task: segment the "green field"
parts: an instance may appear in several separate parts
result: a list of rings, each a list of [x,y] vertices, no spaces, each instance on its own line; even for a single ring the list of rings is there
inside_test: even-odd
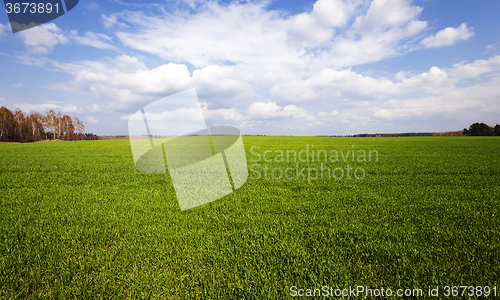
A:
[[[497,287],[497,298],[500,292],[500,137],[411,137],[389,138],[271,137],[244,137],[244,141],[249,166],[255,164],[250,148],[262,155],[265,150],[302,150],[310,147],[326,150],[377,150],[379,161],[363,162],[355,160],[322,163],[331,168],[362,167],[366,173],[365,179],[303,179],[250,179],[236,192],[208,204],[181,212],[168,174],[145,174],[135,169],[128,140],[0,144],[0,298],[148,298],[175,299],[271,299],[290,298],[290,287],[307,288],[363,286],[374,288],[422,288],[466,285]],[[282,169],[297,166],[293,161],[274,161],[259,164]],[[302,167],[320,167],[321,162],[299,162]],[[275,157],[279,152],[267,152],[267,159]]]

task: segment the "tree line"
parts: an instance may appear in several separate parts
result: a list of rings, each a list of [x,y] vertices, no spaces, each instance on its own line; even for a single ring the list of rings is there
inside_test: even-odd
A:
[[[17,108],[13,113],[3,105],[0,109],[0,142],[32,142],[44,140],[81,140],[98,139],[96,135],[83,132],[85,128],[84,124],[77,118],[72,119],[70,116],[62,114],[51,109],[45,116],[37,112],[33,112],[27,115]]]
[[[468,136],[500,136],[500,125],[496,123],[496,126],[492,127],[491,127],[484,123],[473,123],[468,129],[466,128],[463,129],[462,134]]]
[[[366,134],[368,133],[352,135],[352,137],[405,137],[424,136],[431,136],[432,134],[433,133],[425,132],[410,132],[406,133],[386,133]]]
[[[439,132],[430,133],[428,132],[406,133],[382,134],[379,133],[375,134],[360,134],[352,135],[352,137],[392,137],[415,136],[500,136],[500,125],[498,124],[492,127],[484,123],[474,123],[468,127],[470,128],[465,128],[461,131]]]

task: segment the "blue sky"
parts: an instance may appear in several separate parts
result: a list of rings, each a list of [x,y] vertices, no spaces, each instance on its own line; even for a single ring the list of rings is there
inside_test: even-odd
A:
[[[500,123],[500,21],[496,15],[500,10],[500,0],[471,1],[397,0],[239,1],[157,0],[146,2],[123,0],[81,1],[72,11],[46,24],[14,34],[10,30],[7,13],[0,13],[0,104],[10,109],[21,108],[24,112],[55,110],[83,120],[87,131],[102,135],[127,134],[128,117],[146,104],[168,95],[195,87],[208,124],[236,126],[245,134],[300,135],[339,135],[360,133],[425,132],[460,130],[474,122]]]

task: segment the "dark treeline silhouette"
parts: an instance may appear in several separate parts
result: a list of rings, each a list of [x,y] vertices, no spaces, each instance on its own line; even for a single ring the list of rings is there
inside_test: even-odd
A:
[[[472,136],[500,136],[500,125],[498,124],[497,123],[495,127],[491,127],[484,123],[472,123],[474,124],[470,125],[469,129],[465,128],[462,130],[463,135]]]
[[[24,114],[19,108],[12,112],[3,105],[0,109],[0,142],[31,142],[44,140],[48,139],[53,140],[77,140],[98,139],[96,135],[83,133],[85,127],[81,121],[77,118],[73,119],[69,116],[50,110],[45,116],[37,112],[31,113],[28,115]]]

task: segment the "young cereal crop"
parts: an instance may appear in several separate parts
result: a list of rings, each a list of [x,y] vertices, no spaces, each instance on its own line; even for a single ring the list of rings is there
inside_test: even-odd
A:
[[[250,177],[243,186],[229,195],[208,204],[185,211],[180,211],[169,175],[141,173],[135,169],[128,140],[0,144],[0,297],[5,298],[147,298],[170,299],[289,299],[293,288],[309,288],[363,286],[374,288],[423,288],[451,285],[486,286],[500,288],[500,139],[493,137],[414,137],[388,138],[271,137],[244,136],[244,140]]]

